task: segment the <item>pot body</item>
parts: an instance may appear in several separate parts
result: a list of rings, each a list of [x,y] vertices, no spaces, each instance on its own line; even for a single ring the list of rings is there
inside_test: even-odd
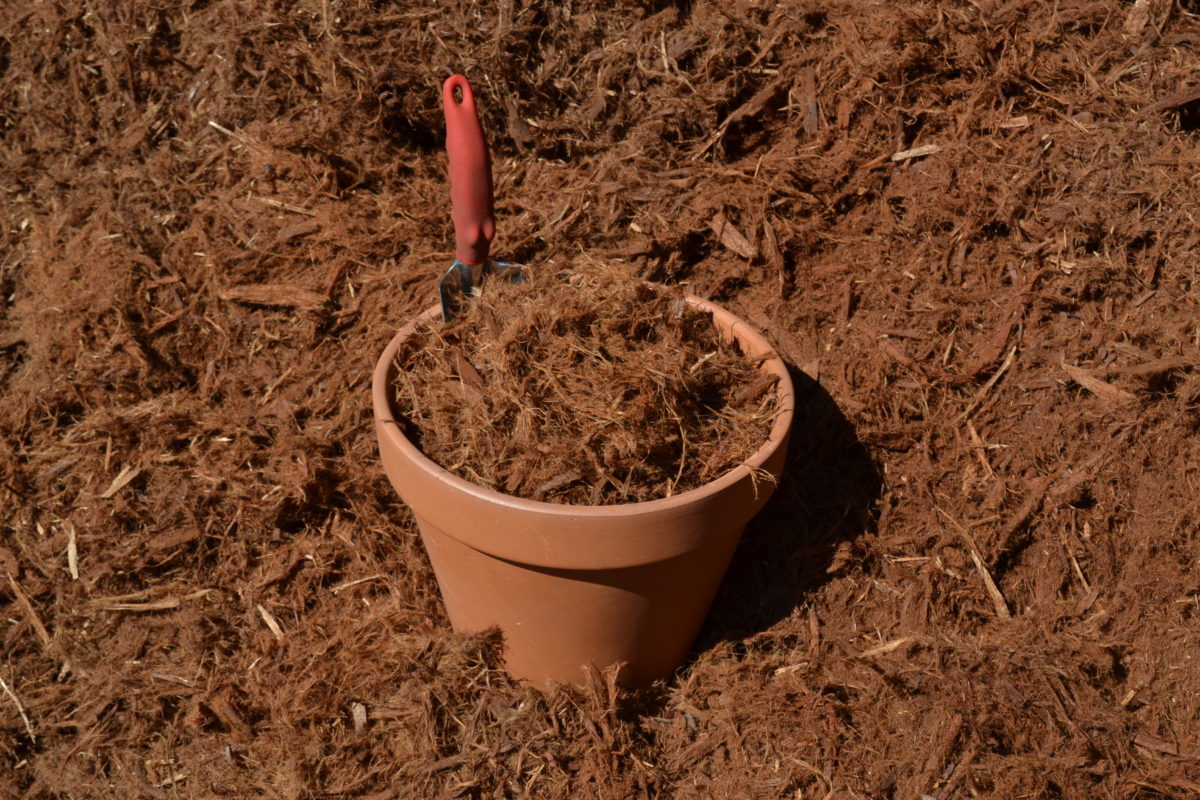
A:
[[[766,357],[762,368],[778,375],[779,411],[767,442],[744,463],[704,486],[661,500],[612,506],[570,506],[515,498],[465,481],[426,458],[397,425],[393,400],[396,352],[422,319],[435,319],[441,310],[435,306],[399,332],[382,354],[373,376],[373,401],[381,459],[393,487],[414,512],[453,627],[462,633],[500,627],[505,639],[505,665],[511,676],[541,685],[551,680],[582,685],[588,668],[624,664],[620,679],[627,685],[643,685],[668,676],[681,664],[704,619],[746,523],[766,502],[782,469],[794,405],[793,388],[784,363],[760,335],[732,314],[695,297],[687,301],[713,314],[714,324],[728,337],[737,339],[748,358]]]

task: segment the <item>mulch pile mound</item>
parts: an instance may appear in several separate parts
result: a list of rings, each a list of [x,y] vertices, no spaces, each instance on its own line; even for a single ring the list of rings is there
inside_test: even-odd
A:
[[[432,460],[463,478],[497,491],[533,500],[582,505],[618,504],[658,499],[705,485],[749,458],[767,440],[777,404],[776,378],[745,357],[734,343],[722,341],[710,314],[688,304],[680,291],[669,291],[614,270],[591,267],[566,279],[536,273],[519,284],[493,280],[447,325],[439,319],[421,324],[397,356],[396,407],[411,439]]]
[[[395,4],[362,0],[233,3],[66,0],[0,5],[0,797],[450,797],[1183,798],[1200,794],[1200,282],[1200,183],[1200,8],[1184,0],[809,2]],[[716,301],[767,333],[797,372],[797,415],[786,474],[766,510],[749,526],[691,660],[670,683],[631,694],[597,676],[588,690],[527,688],[504,677],[498,638],[451,634],[411,517],[385,481],[375,450],[368,381],[376,358],[399,327],[429,305],[452,246],[438,88],[450,69],[471,78],[494,152],[499,254],[552,271],[583,254]]]

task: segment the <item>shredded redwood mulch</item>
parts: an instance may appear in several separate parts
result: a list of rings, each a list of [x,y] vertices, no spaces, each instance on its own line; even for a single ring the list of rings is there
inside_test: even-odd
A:
[[[598,3],[398,4],[368,0],[189,2],[64,0],[0,5],[0,797],[624,798],[1188,798],[1200,795],[1200,593],[1200,288],[1200,183],[1200,19],[1195,2],[1156,0]],[[796,371],[797,406],[786,471],[767,508],[749,525],[690,660],[673,680],[644,691],[533,689],[505,677],[499,637],[451,634],[415,527],[378,465],[369,392],[371,369],[396,330],[434,302],[437,279],[453,256],[439,90],[450,70],[470,77],[493,149],[499,230],[494,252],[550,272],[584,255],[717,302],[765,333]]]
[[[583,505],[627,503],[662,498],[705,485],[747,459],[767,440],[777,404],[776,378],[745,357],[734,343],[723,341],[709,314],[687,303],[683,294],[598,265],[584,269],[570,278],[536,273],[520,284],[492,280],[448,325],[439,320],[421,324],[397,357],[396,404],[412,440],[436,463],[480,485],[527,499]]]

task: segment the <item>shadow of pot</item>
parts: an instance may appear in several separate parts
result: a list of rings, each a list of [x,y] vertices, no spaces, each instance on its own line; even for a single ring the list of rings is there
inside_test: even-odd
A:
[[[432,307],[398,333],[383,352],[374,370],[372,390],[380,455],[390,482],[415,516],[454,630],[467,633],[498,627],[505,637],[505,668],[515,678],[541,685],[554,681],[583,685],[589,665],[601,669],[621,663],[621,682],[636,687],[670,676],[684,659],[701,626],[747,522],[766,503],[783,469],[795,398],[787,367],[766,340],[744,321],[705,301],[689,296],[688,302],[710,313],[723,335],[736,339],[749,359],[764,357],[763,369],[779,376],[780,410],[767,441],[745,462],[709,484],[668,498],[610,506],[575,506],[532,501],[499,493],[457,477],[423,455],[397,422],[394,401],[395,356],[419,323],[439,317],[440,307]]]
[[[878,505],[883,486],[881,469],[829,392],[805,372],[790,367],[796,396],[794,422],[789,439],[784,475],[771,499],[749,525],[733,557],[710,614],[695,644],[694,656],[722,642],[729,642],[736,651],[752,638],[795,614],[834,576],[852,569],[867,569],[871,550],[858,543],[859,537],[874,530],[879,511]]]

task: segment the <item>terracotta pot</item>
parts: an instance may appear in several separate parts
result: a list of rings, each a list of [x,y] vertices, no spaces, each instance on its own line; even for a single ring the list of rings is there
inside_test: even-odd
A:
[[[394,419],[394,356],[419,321],[437,318],[441,307],[435,306],[400,331],[383,352],[373,374],[373,402],[381,459],[392,485],[414,512],[454,630],[473,633],[498,625],[505,638],[505,664],[511,676],[541,685],[549,681],[582,684],[587,664],[602,668],[623,662],[621,678],[626,685],[641,685],[670,676],[683,660],[700,627],[747,522],[764,505],[775,485],[747,466],[780,476],[793,413],[794,391],[784,363],[761,335],[730,313],[691,296],[688,302],[712,313],[716,326],[739,341],[748,357],[768,356],[763,368],[779,376],[781,409],[767,441],[748,461],[705,486],[660,500],[611,506],[573,506],[520,499],[475,485],[441,468],[418,450]]]

